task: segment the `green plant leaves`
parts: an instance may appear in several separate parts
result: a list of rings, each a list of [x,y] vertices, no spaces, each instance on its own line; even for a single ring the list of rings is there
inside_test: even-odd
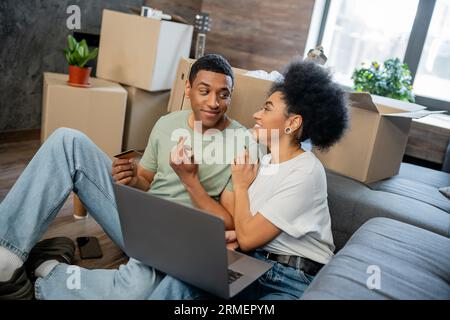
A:
[[[68,48],[64,50],[64,54],[67,61],[69,65],[73,65],[81,67],[84,67],[88,61],[96,58],[98,54],[98,48],[94,48],[91,52],[85,39],[82,40],[78,43],[74,37],[68,34]]]
[[[89,50],[86,42],[84,38],[80,43],[80,47],[83,48],[84,54],[84,56],[88,56],[89,54]]]
[[[77,50],[77,52],[80,58],[84,58],[85,54],[85,51],[83,47],[81,46],[79,46]]]
[[[71,52],[75,50],[77,46],[77,42],[75,38],[73,36],[69,35],[68,38],[68,43],[69,51]]]
[[[72,61],[70,51],[68,49],[64,49],[64,54],[68,63],[71,64]]]
[[[97,57],[98,53],[98,48],[94,48],[89,54],[89,60],[95,59]]]
[[[364,91],[374,94],[411,102],[415,102],[412,85],[412,77],[407,65],[401,62],[399,58],[388,59],[384,62],[382,68],[377,62],[373,62],[368,66],[363,66],[353,72],[352,78],[354,82],[354,90],[360,92]]]

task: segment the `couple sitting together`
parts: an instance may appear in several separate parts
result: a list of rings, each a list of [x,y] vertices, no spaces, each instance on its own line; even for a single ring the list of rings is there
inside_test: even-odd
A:
[[[302,150],[302,142],[309,140],[318,148],[326,149],[339,140],[347,126],[347,102],[344,91],[333,82],[327,70],[312,62],[292,61],[283,73],[284,79],[274,83],[263,106],[253,115],[255,122],[252,132],[257,142],[272,151],[257,161],[250,161],[248,150],[238,150],[232,163],[211,164],[194,161],[187,161],[186,149],[181,146],[194,136],[194,130],[201,130],[200,136],[210,141],[206,133],[213,129],[225,146],[227,139],[226,130],[247,130],[242,125],[226,116],[232,98],[234,79],[232,68],[224,58],[211,53],[199,59],[193,64],[185,89],[186,95],[190,100],[192,109],[174,112],[160,118],[152,130],[144,155],[138,164],[126,159],[111,160],[87,137],[79,131],[63,128],[56,130],[38,151],[0,205],[0,299],[191,299],[209,298],[208,294],[160,272],[132,258],[116,270],[91,270],[80,268],[80,287],[67,286],[74,254],[74,243],[66,237],[48,239],[35,244],[43,235],[72,191],[76,193],[91,215],[118,246],[124,247],[113,187],[114,182],[143,190],[166,199],[189,205],[223,218],[227,230],[225,236],[229,245],[258,259],[271,263],[273,267],[234,298],[239,299],[299,299],[318,271],[333,255],[334,248],[327,198],[327,187],[325,171],[319,160],[309,151]],[[172,132],[183,128],[192,136],[173,141]],[[201,121],[201,128],[193,124],[197,121]],[[277,133],[265,135],[264,130]]]

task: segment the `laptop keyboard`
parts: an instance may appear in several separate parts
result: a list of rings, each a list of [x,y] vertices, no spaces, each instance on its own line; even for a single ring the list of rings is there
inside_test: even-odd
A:
[[[240,273],[232,270],[228,269],[228,283],[230,284],[237,280],[238,279],[244,275]]]

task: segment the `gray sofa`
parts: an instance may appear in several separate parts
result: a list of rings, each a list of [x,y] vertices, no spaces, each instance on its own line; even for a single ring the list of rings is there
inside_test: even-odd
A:
[[[399,175],[368,186],[354,180],[331,172],[327,172],[329,206],[332,220],[332,227],[337,253],[330,263],[321,270],[305,293],[303,299],[450,299],[450,227],[449,200],[439,193],[438,187],[450,185],[450,174],[403,163]],[[370,266],[375,266],[381,270],[381,289],[370,290],[366,284],[369,275],[366,269]]]
[[[334,240],[339,251],[354,232],[365,222],[372,218],[379,217],[390,218],[417,226],[450,238],[450,215],[448,210],[444,210],[446,205],[436,206],[424,200],[426,198],[442,198],[441,203],[450,203],[438,190],[437,186],[444,184],[450,185],[450,174],[413,165],[402,164],[399,175],[368,186],[352,179],[327,171],[328,196]],[[426,185],[436,184],[435,188],[417,188],[414,193],[404,195],[390,191],[391,185],[395,185],[395,181],[399,181],[413,189],[420,184],[425,185],[425,183],[412,180],[415,179],[425,181],[425,177],[428,181]],[[412,174],[412,178],[408,179],[406,174]]]
[[[365,223],[351,238],[348,242],[319,273],[301,298],[305,300],[321,299],[450,299],[450,239],[424,229],[394,220],[385,218],[374,218]]]

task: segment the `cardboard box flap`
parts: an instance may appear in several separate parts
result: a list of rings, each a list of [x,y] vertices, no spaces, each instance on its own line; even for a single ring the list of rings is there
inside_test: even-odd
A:
[[[399,117],[418,119],[433,113],[442,113],[446,111],[431,111],[425,110],[426,107],[417,104],[380,96],[371,94],[364,92],[351,92],[349,95],[350,101],[353,107],[357,107],[363,109],[380,113],[382,116]]]
[[[391,98],[375,95],[371,95],[372,99],[373,102],[377,105],[384,106],[390,108],[399,109],[405,111],[412,112],[426,109],[426,107],[417,104],[399,100]]]
[[[244,73],[248,72],[248,70],[237,68],[233,68],[233,71],[234,75],[240,74],[241,75],[246,74]]]
[[[395,113],[383,114],[383,116],[394,117],[402,117],[414,119],[418,119],[422,118],[431,114],[438,114],[447,112],[445,111],[436,111],[422,110],[418,110],[420,111],[410,112],[405,112]]]
[[[352,107],[355,107],[369,111],[379,113],[379,111],[376,106],[373,102],[370,94],[365,92],[350,92],[349,95],[349,100],[351,104]]]

